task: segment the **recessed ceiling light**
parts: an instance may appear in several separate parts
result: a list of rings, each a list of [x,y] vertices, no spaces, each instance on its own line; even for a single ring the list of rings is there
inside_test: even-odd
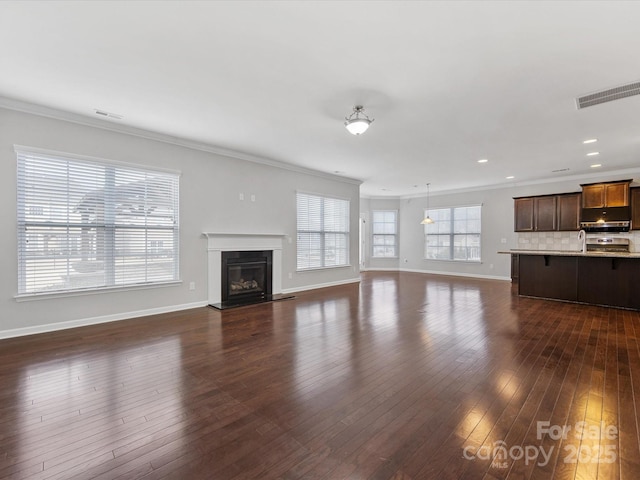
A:
[[[585,155],[589,156],[596,156],[600,154],[600,152],[590,152]]]
[[[488,159],[481,159],[476,162],[480,163],[487,163],[488,161]]]
[[[597,168],[603,166],[600,164],[593,164],[589,167],[593,168]]]
[[[598,141],[598,139],[594,138],[592,139],[590,139],[583,141],[583,144],[589,144],[594,143]]]
[[[516,177],[512,176],[508,176],[504,178],[508,179],[513,179]]]

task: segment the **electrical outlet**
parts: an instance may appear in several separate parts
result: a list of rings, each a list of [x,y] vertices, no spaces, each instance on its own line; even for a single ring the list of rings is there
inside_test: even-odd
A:
[[[244,193],[239,193],[239,200],[242,201],[244,200]]]
[[[251,202],[255,202],[256,201],[256,197],[255,194],[252,194],[250,198],[251,200]]]
[[[194,291],[196,289],[196,285],[193,281],[189,283],[189,290]]]

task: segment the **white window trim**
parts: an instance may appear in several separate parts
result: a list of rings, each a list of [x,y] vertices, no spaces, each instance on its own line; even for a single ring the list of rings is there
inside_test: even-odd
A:
[[[180,271],[180,238],[179,189],[181,172],[177,170],[117,161],[96,157],[25,146],[14,144],[14,151],[17,157],[21,155],[50,157],[65,160],[92,163],[101,166],[136,170],[147,173],[169,174],[177,177],[178,186],[176,202],[176,210],[177,225],[173,228],[176,245],[174,266],[176,275],[174,279],[133,283],[101,285],[93,287],[63,289],[48,291],[31,291],[19,292],[14,295],[15,301],[23,301],[93,294],[99,294],[104,292],[146,289],[181,284]],[[24,237],[18,232],[18,251],[22,248],[20,239]],[[35,224],[25,220],[20,221],[20,215],[17,223]],[[21,198],[19,195],[18,204],[18,209],[20,209]],[[23,268],[18,260],[18,270]]]
[[[20,153],[42,155],[47,155],[66,158],[72,160],[86,161],[91,162],[131,168],[142,170],[147,170],[156,172],[174,174],[180,177],[182,173],[180,170],[134,163],[108,159],[101,157],[91,156],[40,148],[14,144],[14,153]]]
[[[77,296],[94,295],[105,293],[141,290],[178,285],[185,283],[180,279],[178,280],[137,285],[115,286],[92,288],[81,290],[76,290],[49,292],[43,292],[19,294],[14,295],[15,301],[19,302],[40,300],[56,298],[73,297]]]
[[[399,231],[399,211],[396,209],[373,209],[371,217],[371,258],[380,259],[399,259],[399,237],[398,239]],[[375,213],[378,212],[395,212],[395,227],[396,233],[392,234],[378,234],[374,233],[375,226],[376,222],[374,221]],[[380,256],[374,254],[375,248],[374,240],[373,240],[376,235],[385,235],[389,236],[393,235],[395,239],[394,248],[395,252],[395,256]]]
[[[482,210],[483,204],[479,203],[477,204],[470,204],[450,206],[433,207],[428,210],[424,208],[424,217],[428,216],[428,212],[431,212],[435,210],[453,209],[457,208],[480,207],[481,211],[480,217],[481,223],[480,232],[475,233],[471,233],[471,235],[476,234],[480,236],[480,260],[456,259],[451,258],[447,259],[434,259],[426,257],[427,244],[427,235],[426,231],[427,225],[424,226],[423,232],[423,260],[431,262],[447,262],[459,264],[472,264],[477,265],[483,263],[482,258]],[[451,239],[451,248],[453,248],[453,238],[454,234],[452,231],[449,235]]]
[[[297,190],[296,193],[296,239],[300,233],[317,233],[322,235],[323,243],[324,246],[324,235],[326,233],[338,233],[346,235],[346,263],[337,265],[324,265],[313,267],[300,268],[298,265],[297,258],[299,245],[296,242],[296,272],[299,273],[322,270],[351,267],[351,259],[350,244],[351,234],[350,229],[351,225],[351,198],[306,191]],[[299,230],[297,217],[298,199],[298,195],[304,195],[318,197],[323,199],[338,200],[343,201],[347,203],[347,230],[344,232],[329,232],[324,230],[318,231]],[[323,255],[324,253],[324,247],[323,248]]]

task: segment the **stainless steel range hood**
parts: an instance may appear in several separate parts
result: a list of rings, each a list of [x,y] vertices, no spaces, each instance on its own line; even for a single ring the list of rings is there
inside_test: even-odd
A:
[[[631,211],[628,205],[623,207],[593,208],[583,208],[581,212],[581,218],[580,227],[587,232],[628,232],[630,228]]]

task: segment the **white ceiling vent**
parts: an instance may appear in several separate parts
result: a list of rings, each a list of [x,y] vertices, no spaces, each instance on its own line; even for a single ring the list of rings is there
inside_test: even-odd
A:
[[[640,82],[636,82],[625,85],[579,97],[576,100],[577,108],[579,109],[603,103],[640,94]]]
[[[104,110],[94,109],[96,115],[104,116],[105,117],[112,118],[120,120],[124,117],[121,115],[105,111]]]

